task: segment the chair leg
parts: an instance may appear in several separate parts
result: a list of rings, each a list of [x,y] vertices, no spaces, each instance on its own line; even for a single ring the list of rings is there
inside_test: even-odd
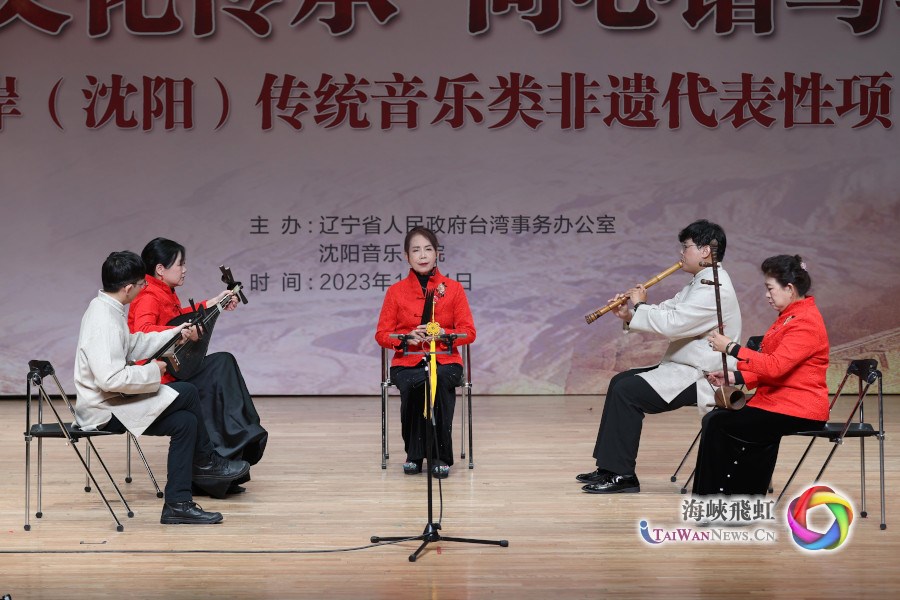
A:
[[[388,449],[387,399],[388,393],[386,385],[382,382],[381,397],[381,469],[387,469]]]
[[[112,475],[94,446],[90,438],[85,438],[87,443],[88,448],[92,449],[97,459],[107,476],[110,482],[113,486],[120,500],[126,509],[128,518],[132,518],[134,515],[121,491]],[[91,479],[93,480],[98,492],[103,496],[101,489],[91,473]],[[103,500],[106,501],[105,495]]]
[[[42,518],[42,444],[42,439],[38,437],[37,475],[37,488],[36,492],[37,508],[35,515],[36,518]]]
[[[124,530],[124,527],[118,518],[104,493],[89,468],[87,463],[75,444],[70,444],[82,465],[87,475],[93,483],[107,508],[116,523],[116,529],[119,533]]]
[[[462,406],[460,418],[461,427],[460,448],[460,458],[464,460],[466,457],[466,437],[467,422],[466,424],[467,407],[465,389],[465,385],[462,390],[463,394],[462,402]]]
[[[689,476],[680,490],[681,495],[682,494],[686,494],[688,486],[689,486],[695,475],[695,470],[694,468]]]
[[[674,482],[677,480],[677,476],[679,472],[685,463],[690,454],[698,442],[701,434],[699,430],[693,441],[688,449],[685,453],[681,461],[674,472],[671,476],[669,481]]]
[[[468,444],[469,456],[468,469],[474,469],[473,436],[472,396],[471,384],[468,384],[466,388],[467,415],[468,421]]]
[[[29,432],[26,432],[25,439],[25,521],[24,530],[29,532],[31,528],[30,523],[30,461],[31,456],[30,447],[32,437]]]
[[[861,509],[860,514],[862,518],[866,518],[868,515],[866,508],[866,488],[865,465],[865,438],[861,437],[859,438],[860,446],[860,474],[861,496]]]
[[[883,432],[878,436],[880,455],[880,489],[881,511],[881,520],[880,529],[885,531],[886,527],[885,491],[884,456],[884,437]]]
[[[87,473],[90,471],[91,455],[91,445],[87,445],[85,451],[85,458],[87,467],[87,471],[85,475],[85,480],[84,491],[88,494],[91,490],[90,480]]]
[[[133,482],[131,471],[131,445],[132,435],[130,432],[126,432],[126,472],[125,483],[129,484]]]
[[[806,458],[817,438],[813,437],[801,457],[778,497],[774,505],[777,506],[786,492]]]
[[[126,436],[130,442],[129,445],[129,457],[128,461],[129,467],[129,475],[130,473],[130,445],[133,444],[138,453],[152,483],[154,487],[157,498],[163,498],[164,496],[153,473],[143,452],[142,449],[137,440],[129,431]],[[130,482],[127,478],[125,482]]]

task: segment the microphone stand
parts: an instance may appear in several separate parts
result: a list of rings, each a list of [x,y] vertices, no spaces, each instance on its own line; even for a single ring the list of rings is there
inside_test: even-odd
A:
[[[390,336],[401,340],[405,355],[421,355],[425,358],[426,428],[427,499],[427,523],[422,534],[417,536],[396,536],[388,537],[374,536],[370,538],[371,543],[421,540],[421,545],[407,559],[414,563],[429,544],[442,541],[464,543],[493,545],[508,547],[508,540],[490,540],[452,537],[440,535],[441,524],[433,521],[433,477],[432,473],[433,463],[432,451],[436,425],[431,402],[430,377],[430,368],[429,359],[432,354],[451,354],[454,340],[461,337],[465,337],[465,334],[448,334],[435,337],[448,344],[447,350],[433,353],[429,351],[413,352],[405,352],[410,338],[406,335],[394,334]]]

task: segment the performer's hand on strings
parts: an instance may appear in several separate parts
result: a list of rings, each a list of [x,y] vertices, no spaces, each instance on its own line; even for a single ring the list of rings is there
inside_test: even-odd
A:
[[[187,326],[187,324],[181,324],[181,338],[177,343],[177,345],[182,345],[190,341],[196,342],[201,336],[202,330],[199,325],[195,325]]]
[[[733,385],[735,381],[734,376],[734,372],[730,371],[727,374],[728,376],[726,381],[725,373],[721,370],[717,371],[706,373],[707,380],[714,386],[721,387],[724,385]]]
[[[213,298],[207,300],[207,306],[212,306],[230,296],[228,303],[224,306],[224,310],[230,311],[235,309],[239,303],[238,296],[230,290],[225,290]]]

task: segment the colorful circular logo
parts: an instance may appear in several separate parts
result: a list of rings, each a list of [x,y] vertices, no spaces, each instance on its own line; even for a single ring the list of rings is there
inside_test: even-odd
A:
[[[838,548],[846,541],[853,518],[853,510],[848,500],[836,494],[829,486],[813,486],[791,501],[787,513],[787,519],[795,542],[802,548],[809,550],[832,550]],[[816,532],[808,528],[807,521],[807,511],[811,508],[822,505],[826,506],[831,512],[834,517],[834,521],[825,533]]]

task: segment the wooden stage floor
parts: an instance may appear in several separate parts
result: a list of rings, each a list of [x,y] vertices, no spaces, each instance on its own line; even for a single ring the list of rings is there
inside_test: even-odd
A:
[[[425,476],[404,476],[396,397],[392,397],[391,459],[387,471],[380,468],[379,400],[375,397],[331,398],[261,398],[256,403],[271,436],[264,460],[253,469],[247,493],[222,500],[198,498],[205,508],[224,512],[226,522],[217,526],[160,526],[160,503],[136,461],[134,483],[122,486],[136,514],[119,534],[96,494],[84,494],[80,465],[60,440],[45,444],[44,516],[24,532],[24,401],[0,401],[0,467],[5,476],[0,501],[0,592],[18,600],[38,598],[427,598],[774,597],[779,598],[900,597],[900,578],[892,559],[900,553],[900,504],[895,497],[900,458],[890,434],[900,423],[896,398],[886,398],[887,531],[880,530],[877,442],[867,444],[869,518],[854,518],[849,540],[836,551],[803,552],[791,538],[782,514],[769,524],[777,539],[769,543],[724,541],[644,543],[639,534],[639,521],[667,530],[687,527],[700,532],[723,528],[693,528],[682,519],[683,497],[669,478],[699,426],[694,408],[647,418],[638,467],[642,493],[601,497],[582,493],[574,475],[594,469],[591,456],[603,397],[475,397],[475,470],[459,462],[443,485],[443,535],[509,540],[509,548],[443,542],[432,546],[415,564],[407,561],[417,542],[338,553],[302,553],[364,545],[372,535],[418,535],[426,524]],[[823,481],[844,493],[859,509],[858,442],[840,448]],[[803,441],[792,437],[784,442],[774,484],[779,489],[803,449]],[[98,442],[113,471],[124,478],[124,436]],[[156,474],[164,479],[166,439],[142,438],[142,445]],[[808,486],[829,445],[820,443],[788,500]],[[832,520],[822,508],[811,523],[824,530]],[[729,536],[751,531],[757,528],[724,528]]]

